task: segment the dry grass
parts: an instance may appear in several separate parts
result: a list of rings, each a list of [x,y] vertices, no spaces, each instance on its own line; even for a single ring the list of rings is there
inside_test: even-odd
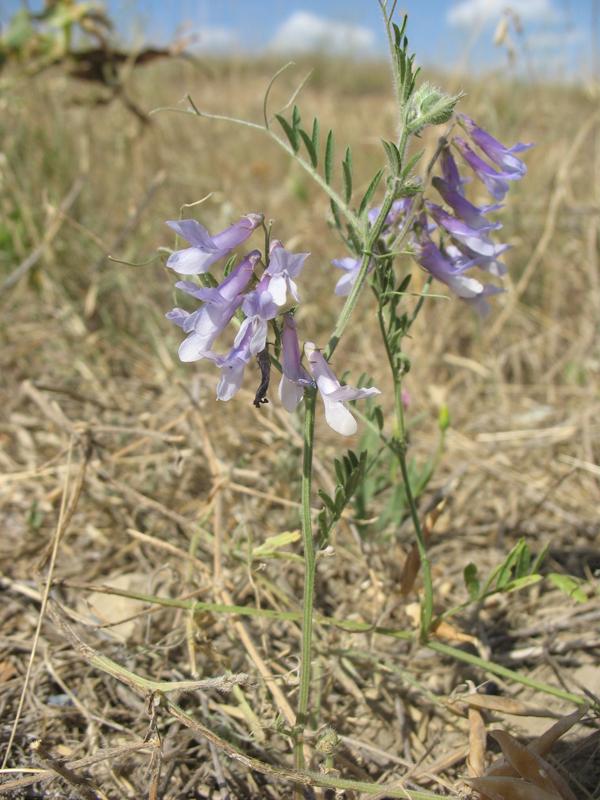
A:
[[[255,410],[248,390],[227,405],[213,402],[215,375],[209,364],[183,366],[176,361],[177,333],[164,320],[174,279],[157,262],[134,268],[107,262],[106,252],[140,262],[171,240],[162,221],[177,215],[180,206],[212,192],[201,218],[214,231],[243,212],[260,211],[276,220],[276,234],[294,248],[310,250],[300,327],[318,342],[326,337],[339,307],[330,294],[336,276],[328,261],[342,251],[324,220],[326,203],[301,173],[254,133],[173,114],[159,115],[147,131],[120,106],[89,108],[89,91],[55,72],[28,83],[13,75],[2,90],[1,275],[8,276],[29,257],[27,273],[2,290],[1,467],[0,736],[5,753],[30,662],[23,705],[0,793],[9,797],[288,798],[290,753],[288,730],[294,720],[302,572],[297,541],[274,553],[257,550],[268,536],[298,529],[299,427],[274,404]],[[452,645],[573,693],[600,693],[598,681],[599,388],[600,380],[599,318],[600,115],[591,89],[470,84],[464,108],[507,140],[534,140],[529,176],[510,197],[504,218],[513,288],[483,325],[456,302],[436,301],[425,308],[410,346],[414,454],[423,459],[435,446],[435,422],[441,402],[448,402],[452,420],[445,454],[422,508],[444,495],[446,502],[433,530],[431,548],[438,611],[465,601],[462,568],[474,560],[485,575],[523,535],[534,552],[549,544],[545,569],[581,579],[587,601],[578,605],[546,581],[460,614],[446,632]],[[415,595],[404,599],[397,589],[412,539],[409,525],[362,538],[347,519],[337,531],[334,555],[319,562],[316,611],[322,616],[367,623],[359,633],[331,624],[318,625],[313,692],[317,727],[327,722],[341,738],[333,766],[346,778],[428,789],[448,797],[467,793],[465,757],[481,771],[495,745],[481,746],[481,725],[509,728],[525,743],[550,724],[533,713],[564,714],[573,706],[497,675],[488,690],[520,704],[520,717],[506,706],[475,714],[448,699],[466,680],[479,684],[490,677],[481,669],[382,632],[413,629]],[[366,183],[379,164],[378,137],[393,132],[393,110],[385,70],[321,64],[301,106],[352,145],[360,179]],[[258,118],[270,65],[169,63],[137,73],[131,91],[143,108],[174,104],[188,90],[205,109]],[[589,715],[554,758],[578,798],[600,798],[597,730]],[[337,368],[370,372],[384,392],[387,386],[371,310],[358,308],[359,323],[336,354]],[[117,666],[158,683],[247,674],[228,694],[204,685],[179,693],[178,705],[155,701]],[[103,592],[109,584],[122,592],[272,610],[271,617],[234,615],[209,605],[166,607]],[[319,426],[318,482],[342,445]],[[259,761],[230,759],[232,744]],[[325,754],[316,752],[312,766],[326,770]]]

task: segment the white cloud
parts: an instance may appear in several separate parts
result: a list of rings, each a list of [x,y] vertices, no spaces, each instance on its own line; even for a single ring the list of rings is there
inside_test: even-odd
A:
[[[210,26],[203,26],[194,32],[194,49],[197,51],[213,53],[222,53],[239,49],[240,41],[238,33],[234,30],[226,27]]]
[[[316,50],[336,54],[366,55],[373,52],[376,40],[375,33],[370,28],[337,20],[327,19],[305,11],[296,11],[277,29],[269,45],[270,50],[288,53],[302,53]]]
[[[550,0],[460,0],[447,11],[447,20],[450,25],[468,27],[489,22],[495,22],[505,11],[510,10],[516,13],[523,21],[541,21],[545,22],[556,21],[557,13]]]

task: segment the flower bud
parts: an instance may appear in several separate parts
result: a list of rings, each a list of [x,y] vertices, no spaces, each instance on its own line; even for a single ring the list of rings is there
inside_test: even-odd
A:
[[[448,122],[452,116],[455,106],[462,95],[448,95],[430,84],[425,83],[412,95],[408,124],[411,133],[418,133],[428,125],[439,125]]]
[[[316,742],[316,751],[330,757],[333,754],[337,748],[340,742],[340,738],[334,729],[330,727],[326,727],[319,735]]]

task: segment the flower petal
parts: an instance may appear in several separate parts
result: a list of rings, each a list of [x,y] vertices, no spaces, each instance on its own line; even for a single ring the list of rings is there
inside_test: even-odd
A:
[[[234,340],[234,347],[239,347],[243,340],[249,327],[251,326],[252,322],[251,318],[247,318],[243,320]]]
[[[447,285],[453,290],[458,297],[470,299],[482,294],[483,290],[483,285],[476,279],[463,275],[449,275],[446,280]]]
[[[191,315],[186,310],[176,307],[170,311],[165,314],[166,318],[175,324],[182,328],[183,328],[187,319]]]
[[[339,401],[335,401],[322,394],[325,411],[325,416],[327,424],[335,431],[344,436],[350,436],[356,433],[357,429],[357,422],[348,409]]]
[[[182,220],[171,220],[166,222],[167,225],[190,244],[195,247],[208,252],[219,250],[209,233],[207,229],[194,219],[184,219]]]
[[[193,332],[180,344],[178,352],[179,357],[182,362],[191,362],[199,360],[205,357],[204,353],[211,346],[210,338]]]
[[[253,319],[253,330],[249,345],[250,353],[255,356],[265,348],[268,329],[267,321],[256,318]]]
[[[247,240],[253,232],[263,221],[263,215],[259,214],[248,214],[221,232],[212,237],[214,243],[217,248],[224,253],[230,251]]]
[[[288,277],[287,282],[287,287],[297,304],[300,302],[300,298],[296,282],[290,277]]]
[[[367,397],[381,394],[380,390],[375,387],[363,388],[356,388],[345,385],[339,388],[327,393],[327,398],[336,401],[353,401],[358,399],[362,399]]]
[[[250,280],[255,266],[260,259],[261,253],[257,250],[253,250],[245,256],[243,260],[238,264],[218,287],[219,291],[224,298],[231,300],[244,291]]]
[[[212,252],[206,253],[196,247],[191,247],[173,252],[169,257],[166,263],[167,267],[181,274],[190,275],[201,274],[207,272],[211,265],[219,258],[219,254]]]
[[[281,364],[284,375],[289,381],[303,385],[314,385],[314,383],[306,371],[301,364],[301,357],[296,324],[290,313],[283,315],[282,346]]]
[[[224,364],[221,368],[221,377],[217,387],[217,400],[227,401],[233,398],[240,388],[242,383],[246,362],[239,358],[235,358],[229,363]]]
[[[269,264],[267,268],[267,274],[274,276],[286,273],[291,277],[296,277],[302,269],[305,261],[311,253],[294,253],[287,251],[279,241],[275,239],[270,248],[270,257]]]
[[[456,145],[459,149],[463,157],[482,181],[492,196],[497,200],[502,200],[508,191],[508,180],[514,178],[513,173],[502,173],[495,170],[474,152],[465,141],[458,137],[454,140]]]
[[[285,276],[277,274],[279,275],[272,276],[269,282],[268,290],[272,297],[274,302],[279,306],[283,306],[286,302],[287,288],[287,282]]]
[[[290,413],[294,411],[302,399],[304,390],[301,385],[289,379],[283,374],[279,386],[279,397],[282,404],[286,410]]]
[[[509,148],[504,145],[479,126],[471,119],[465,115],[460,115],[461,122],[468,132],[472,140],[485,154],[491,160],[498,165],[506,176],[510,174],[513,179],[518,179],[524,176],[527,171],[526,165],[512,154],[526,150],[534,145],[519,143]]]

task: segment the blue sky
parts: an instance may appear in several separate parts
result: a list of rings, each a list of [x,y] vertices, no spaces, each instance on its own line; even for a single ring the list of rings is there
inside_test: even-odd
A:
[[[169,0],[106,0],[109,12],[127,39],[138,34],[155,43],[166,43],[180,30],[196,37],[194,49],[226,53],[273,51],[285,58],[300,50],[325,49],[352,54],[361,58],[385,54],[386,48],[377,0]],[[599,38],[592,23],[594,0],[403,0],[398,0],[398,10],[409,13],[409,39],[420,63],[452,68],[468,63],[475,68],[500,67],[507,64],[510,49],[516,53],[517,69],[523,72],[530,68],[539,76],[589,74],[592,68],[593,38]],[[494,45],[494,36],[503,18],[506,24],[501,46]],[[3,18],[19,4],[16,0],[0,3]],[[514,16],[506,15],[506,8],[513,8]],[[40,2],[31,2],[34,9]]]

